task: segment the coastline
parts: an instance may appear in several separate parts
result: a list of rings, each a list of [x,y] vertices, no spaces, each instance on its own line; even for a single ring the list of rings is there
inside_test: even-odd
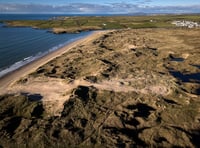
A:
[[[41,57],[19,68],[6,74],[0,78],[0,94],[2,93],[4,89],[5,89],[11,85],[22,77],[23,77],[33,72],[39,67],[43,65],[57,57],[60,56],[68,51],[74,47],[78,46],[79,45],[87,42],[95,38],[99,35],[106,31],[95,31],[89,35],[85,37],[72,42],[64,46]]]
[[[161,147],[171,147],[175,146],[184,147],[200,147],[199,142],[196,138],[200,136],[200,99],[200,89],[199,46],[200,30],[193,29],[189,30],[183,29],[131,29],[129,30],[113,30],[98,32],[66,46],[62,48],[63,52],[59,50],[59,54],[54,54],[42,62],[29,65],[18,73],[17,71],[10,74],[13,79],[5,80],[8,84],[6,89],[0,89],[4,94],[0,96],[0,114],[1,118],[0,127],[0,147],[7,147],[15,145],[30,147],[37,145],[43,145],[46,147],[57,147],[61,145],[66,147],[75,146],[80,147],[87,145],[90,147],[106,146],[113,147],[119,146],[126,147],[134,146],[145,147],[149,145]],[[21,80],[13,83],[17,79]]]

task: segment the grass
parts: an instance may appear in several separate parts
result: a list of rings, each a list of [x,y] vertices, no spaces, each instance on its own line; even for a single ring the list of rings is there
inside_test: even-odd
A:
[[[157,15],[155,16],[116,16],[98,17],[94,16],[80,17],[73,17],[59,18],[55,20],[21,20],[7,21],[3,22],[5,23],[9,26],[18,26],[16,27],[22,26],[38,28],[43,29],[50,29],[57,28],[68,29],[64,32],[77,32],[77,30],[85,31],[86,30],[82,28],[86,28],[89,30],[96,30],[93,28],[104,29],[119,29],[130,28],[134,29],[145,28],[172,28],[176,26],[171,24],[171,22],[175,20],[188,20],[193,21],[200,22],[200,16],[198,15]],[[74,31],[74,28],[78,28],[76,29]],[[63,33],[63,31],[62,32],[59,33]]]

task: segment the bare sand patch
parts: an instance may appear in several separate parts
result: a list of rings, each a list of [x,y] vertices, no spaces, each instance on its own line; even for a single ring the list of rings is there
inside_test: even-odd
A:
[[[83,86],[88,86],[86,87],[92,86],[100,90],[103,90],[117,92],[122,92],[126,93],[129,92],[133,92],[145,94],[160,95],[165,96],[169,94],[170,90],[169,86],[165,86],[165,84],[153,85],[148,85],[143,87],[145,88],[135,88],[129,84],[136,82],[139,84],[143,82],[145,78],[126,79],[122,79],[114,78],[110,80],[104,80],[101,82],[96,83],[92,83],[82,79],[76,80],[71,81],[73,82],[68,82],[65,80],[56,78],[40,77],[35,78],[31,77],[26,83],[18,83],[14,84],[6,90],[6,92],[11,94],[16,93],[22,93],[39,94],[43,97],[41,101],[43,102],[44,107],[46,111],[49,115],[58,116],[59,116],[62,110],[63,110],[64,104],[69,99],[71,91],[76,88],[80,85]]]

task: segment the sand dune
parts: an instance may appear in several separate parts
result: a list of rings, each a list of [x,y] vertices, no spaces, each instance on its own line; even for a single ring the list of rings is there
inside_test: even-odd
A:
[[[45,147],[124,147],[199,147],[200,127],[200,70],[199,47],[200,29],[141,29],[135,30],[129,29],[127,30],[116,30],[101,32],[96,32],[92,35],[86,38],[73,43],[57,51],[14,72],[0,80],[0,115],[1,119],[0,124],[0,146],[6,147],[15,144],[30,147],[41,145]]]

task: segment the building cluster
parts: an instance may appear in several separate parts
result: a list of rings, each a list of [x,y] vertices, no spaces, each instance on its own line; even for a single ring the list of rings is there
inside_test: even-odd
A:
[[[190,21],[186,21],[184,20],[182,21],[173,21],[172,24],[177,25],[175,26],[182,27],[193,28],[200,27],[200,23],[199,25],[197,22]]]

